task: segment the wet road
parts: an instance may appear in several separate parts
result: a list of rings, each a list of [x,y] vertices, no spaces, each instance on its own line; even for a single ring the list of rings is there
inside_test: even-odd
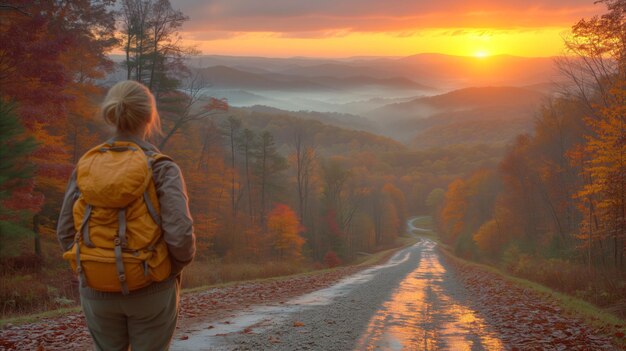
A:
[[[408,275],[394,291],[392,295],[378,310],[370,320],[367,328],[359,339],[355,347],[356,350],[438,350],[442,349],[459,350],[503,350],[503,345],[479,314],[466,305],[467,298],[441,263],[438,254],[433,250],[434,243],[426,240],[421,247],[421,258],[418,267]]]
[[[504,346],[482,316],[472,308],[471,297],[442,261],[433,241],[423,239],[416,244],[397,253],[385,264],[373,267],[346,278],[333,286],[276,305],[258,306],[246,309],[228,320],[201,322],[185,334],[186,340],[175,340],[171,350],[502,350]]]

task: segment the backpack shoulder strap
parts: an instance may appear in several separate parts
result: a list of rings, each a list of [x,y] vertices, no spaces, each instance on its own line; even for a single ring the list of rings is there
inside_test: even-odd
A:
[[[143,196],[145,204],[150,215],[156,224],[159,226],[161,225],[161,219],[159,214],[151,199],[150,195],[147,189]],[[174,161],[168,156],[154,151],[148,150],[143,150],[148,158],[149,167],[151,171],[153,171],[153,167],[156,163],[160,161],[165,160]],[[153,182],[156,186],[156,183],[153,172]]]
[[[164,160],[168,160],[173,162],[172,158],[164,154],[159,153],[154,151],[149,150],[144,152],[149,159],[150,161],[150,167],[159,161]]]

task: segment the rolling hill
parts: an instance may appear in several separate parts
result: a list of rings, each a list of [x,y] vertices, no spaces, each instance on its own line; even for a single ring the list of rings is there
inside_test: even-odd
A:
[[[372,111],[367,114],[370,119],[377,121],[384,135],[390,136],[418,147],[427,147],[463,144],[488,143],[504,143],[521,133],[529,131],[532,127],[533,118],[541,102],[548,96],[544,93],[526,88],[506,87],[476,87],[457,90],[436,96],[417,98],[406,102],[390,104]]]

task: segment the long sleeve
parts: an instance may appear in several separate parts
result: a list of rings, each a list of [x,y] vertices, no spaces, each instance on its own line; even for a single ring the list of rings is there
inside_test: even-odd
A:
[[[76,182],[76,171],[74,170],[69,180],[65,193],[63,202],[57,224],[57,237],[61,246],[64,251],[70,250],[73,244],[76,231],[75,229],[73,215],[73,206],[77,198],[78,190]]]
[[[179,273],[188,264],[193,260],[196,251],[195,242],[195,237],[193,229],[193,223],[188,206],[188,198],[185,183],[181,172],[179,168],[174,162],[167,160],[156,162],[153,169],[157,193],[159,200],[163,235],[169,251],[172,264],[172,269],[174,274]]]

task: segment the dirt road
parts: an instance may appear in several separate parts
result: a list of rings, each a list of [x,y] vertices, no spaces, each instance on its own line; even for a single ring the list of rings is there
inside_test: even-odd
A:
[[[386,264],[370,268],[347,277],[332,286],[277,304],[250,307],[225,320],[200,322],[178,337],[172,346],[172,350],[504,350],[549,349],[614,350],[609,338],[586,326],[581,321],[560,315],[559,309],[543,302],[531,293],[508,286],[507,290],[515,301],[509,305],[522,310],[528,305],[528,314],[540,313],[550,323],[543,325],[521,318],[510,325],[500,322],[511,316],[507,305],[497,309],[489,308],[489,299],[466,288],[465,280],[459,277],[456,269],[451,269],[438,251],[433,241],[423,238],[418,244],[398,252]],[[501,294],[496,290],[505,284],[486,275],[484,285],[496,281],[495,291],[480,290],[489,293]]]
[[[173,344],[172,350],[366,350],[382,349],[393,350],[432,350],[436,349],[467,350],[497,350],[505,348],[497,335],[480,314],[474,311],[468,304],[466,292],[451,273],[444,267],[432,241],[422,240],[415,245],[398,252],[387,264],[371,268],[346,278],[335,285],[289,301],[284,304],[251,308],[241,313],[235,319],[211,324],[214,328],[208,329],[198,326],[197,330],[186,335],[186,340],[178,340]]]

